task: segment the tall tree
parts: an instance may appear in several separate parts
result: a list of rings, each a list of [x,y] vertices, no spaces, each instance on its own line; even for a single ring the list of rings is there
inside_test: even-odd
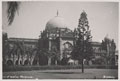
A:
[[[101,48],[102,50],[106,51],[106,55],[105,53],[104,57],[106,60],[106,64],[115,64],[115,57],[116,45],[113,39],[112,40],[107,37],[105,37],[103,41],[102,39]]]
[[[72,52],[72,56],[74,60],[75,59],[79,60],[80,63],[81,61],[82,67],[82,73],[84,73],[84,59],[88,59],[88,61],[91,57],[93,53],[91,42],[92,36],[91,35],[91,31],[89,29],[88,21],[86,12],[84,10],[81,14],[79,21],[78,28],[76,28],[74,34],[75,32],[75,42],[76,40],[74,48]]]

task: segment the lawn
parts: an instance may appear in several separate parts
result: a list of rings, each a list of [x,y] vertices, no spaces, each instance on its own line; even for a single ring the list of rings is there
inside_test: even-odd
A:
[[[3,72],[3,79],[107,79],[105,78],[110,79],[117,79],[118,77],[118,70],[116,69],[85,69],[85,72],[83,73],[81,73],[81,69],[69,69],[67,70],[40,70],[24,71],[15,71],[7,72]]]

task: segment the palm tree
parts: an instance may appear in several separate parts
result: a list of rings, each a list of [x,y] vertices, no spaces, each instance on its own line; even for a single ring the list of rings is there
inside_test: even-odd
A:
[[[48,58],[48,65],[51,65],[51,60],[55,55],[54,51],[50,50],[47,50],[46,55]]]
[[[59,64],[58,63],[59,60],[60,62],[60,51],[56,51],[55,54],[55,65]]]
[[[15,59],[16,57],[14,56],[17,56],[17,60],[18,60],[17,64],[20,65],[20,59],[23,54],[24,54],[23,50],[23,46],[21,42],[17,41],[13,43],[13,47],[10,51],[9,53],[9,57],[13,56],[13,62],[15,66]]]
[[[32,60],[31,62],[32,56],[32,48],[31,47],[27,47],[26,50],[27,55],[28,57],[27,58],[29,62],[30,65],[32,65]]]
[[[16,55],[17,47],[15,42],[13,43],[13,48],[10,51],[8,56],[10,58],[12,57],[13,58],[13,65],[15,65],[15,55]],[[12,56],[13,56],[13,57]]]
[[[24,46],[24,42],[19,42],[15,43],[17,44],[17,51],[18,61],[18,65],[20,65],[20,59],[22,56],[22,64],[23,62],[23,58],[25,53]]]
[[[31,56],[31,48],[26,46],[24,48],[24,54],[28,55],[27,56],[27,63],[28,61],[27,65],[30,65],[31,64],[30,60]],[[22,58],[23,58],[23,57],[22,56]]]
[[[48,58],[48,65],[51,65],[52,64],[51,60],[54,59],[55,59],[55,63],[57,66],[57,62],[59,59],[59,54],[60,56],[59,51],[55,48],[51,49],[53,50],[47,50],[46,55]]]

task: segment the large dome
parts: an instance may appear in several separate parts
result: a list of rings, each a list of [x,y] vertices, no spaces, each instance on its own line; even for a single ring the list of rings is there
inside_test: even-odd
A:
[[[54,18],[49,20],[46,25],[46,29],[57,28],[55,27],[62,28],[66,28],[67,27],[67,23],[64,19],[64,18],[57,16],[55,17]]]

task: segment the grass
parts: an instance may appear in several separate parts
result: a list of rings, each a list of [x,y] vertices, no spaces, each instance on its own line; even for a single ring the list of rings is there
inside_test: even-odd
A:
[[[26,71],[39,70],[58,70],[71,69],[81,69],[81,65],[73,65],[75,66],[71,65],[73,66],[68,65],[64,66],[59,65],[55,66],[3,66],[3,72],[10,71]],[[95,65],[87,66],[89,65],[84,65],[84,68],[87,69],[117,69],[118,67],[119,66],[114,66],[108,65],[110,66],[100,65]]]
[[[11,78],[16,79],[14,78],[21,79],[32,79],[30,78],[35,79],[118,79],[118,70],[116,69],[85,69],[84,73],[81,72],[81,69],[66,69],[64,70],[41,70],[25,71],[19,71],[7,72],[3,72],[3,78],[5,79],[9,79]]]

